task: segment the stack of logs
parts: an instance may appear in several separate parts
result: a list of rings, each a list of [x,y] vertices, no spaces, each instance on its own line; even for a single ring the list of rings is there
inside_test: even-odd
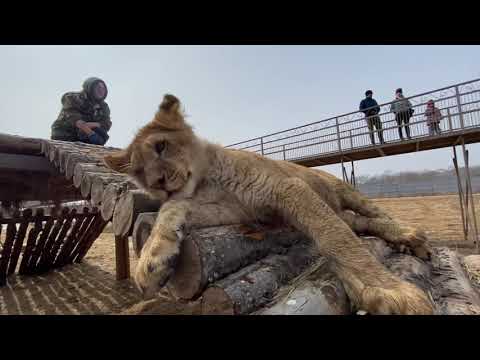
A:
[[[314,251],[309,240],[292,228],[250,228],[244,225],[231,225],[206,228],[192,229],[183,242],[179,261],[172,277],[167,284],[168,290],[174,298],[184,301],[199,301],[202,314],[350,314],[351,310],[347,296],[340,282],[328,269],[328,262]],[[480,300],[478,289],[469,279],[458,254],[446,248],[436,248],[431,262],[426,262],[408,255],[394,253],[383,240],[375,238],[361,238],[374,255],[394,273],[403,279],[412,282],[431,295],[438,314],[480,314]],[[134,250],[138,256],[144,243],[148,237],[157,213],[145,213],[138,216],[133,233]],[[480,256],[475,260],[480,264]]]

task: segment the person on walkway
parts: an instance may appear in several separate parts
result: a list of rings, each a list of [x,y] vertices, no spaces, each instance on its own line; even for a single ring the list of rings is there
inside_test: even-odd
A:
[[[366,98],[361,101],[359,106],[359,110],[365,114],[366,118],[367,125],[370,132],[371,143],[375,146],[374,127],[376,129],[380,143],[385,144],[383,136],[382,123],[380,118],[377,114],[380,112],[380,108],[377,103],[375,99],[373,99],[373,91],[368,89],[365,93]]]
[[[390,108],[391,112],[395,113],[395,119],[398,126],[398,130],[400,139],[404,140],[402,129],[402,124],[405,128],[405,132],[409,140],[411,136],[409,124],[410,118],[412,117],[414,110],[410,101],[403,96],[403,90],[400,88],[398,88],[395,93],[395,99]]]
[[[429,135],[439,135],[441,134],[440,123],[442,116],[440,109],[438,109],[435,105],[433,100],[429,100],[427,103],[427,107],[424,115],[425,115],[427,121],[427,125],[429,130]]]
[[[62,108],[58,117],[51,127],[51,139],[56,140],[69,141],[73,142],[78,141],[99,145],[104,145],[108,139],[108,132],[112,125],[110,118],[110,110],[108,105],[105,101],[108,93],[107,87],[104,81],[95,77],[91,77],[84,81],[82,91],[78,92],[68,92],[63,95],[61,100]]]

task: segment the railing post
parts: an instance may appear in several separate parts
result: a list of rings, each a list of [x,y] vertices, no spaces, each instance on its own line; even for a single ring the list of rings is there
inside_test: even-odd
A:
[[[283,160],[286,160],[285,149],[285,145],[283,145]]]
[[[464,129],[464,120],[462,111],[461,106],[461,102],[460,93],[458,87],[456,84],[455,89],[457,103],[457,107],[459,115],[461,128]]]
[[[261,153],[263,157],[264,154],[264,148],[263,141],[263,137],[260,138],[261,144]]]
[[[448,126],[450,132],[451,130],[452,132],[452,122],[450,108],[447,108]]]
[[[351,148],[349,149],[353,150],[353,143],[352,132],[353,131],[349,130],[350,144]]]
[[[340,135],[339,126],[338,117],[335,118],[336,122],[337,138],[338,143],[338,147],[339,151],[342,151],[341,144]]]

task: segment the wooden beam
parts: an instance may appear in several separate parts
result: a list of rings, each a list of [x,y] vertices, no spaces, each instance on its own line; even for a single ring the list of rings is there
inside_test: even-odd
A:
[[[46,173],[27,171],[22,171],[2,170],[0,173],[0,201],[7,201],[54,200],[62,201],[67,200],[81,200],[83,199],[79,191],[68,181],[62,175],[56,176]]]
[[[57,172],[55,168],[48,160],[43,157],[39,156],[18,154],[0,153],[0,171],[27,171],[45,173],[50,174],[54,174]]]
[[[130,278],[130,268],[129,253],[128,240],[128,236],[115,236],[115,249],[116,271],[116,280],[122,280]]]
[[[4,134],[0,134],[0,152],[12,154],[37,155],[37,156],[41,155],[42,139],[27,138],[16,136]]]

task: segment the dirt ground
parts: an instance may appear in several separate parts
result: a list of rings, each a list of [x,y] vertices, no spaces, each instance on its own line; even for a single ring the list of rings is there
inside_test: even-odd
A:
[[[0,314],[114,314],[124,311],[141,300],[140,296],[130,280],[122,281],[115,281],[114,235],[107,230],[95,242],[82,264],[69,265],[60,270],[53,271],[41,276],[29,277],[14,275],[8,278],[8,284],[0,289]],[[380,199],[373,200],[401,223],[412,225],[424,229],[433,241],[445,243],[463,240],[463,238],[458,196],[437,196],[406,198]],[[166,313],[175,313],[175,304],[171,301],[166,299]],[[480,194],[475,196],[478,222],[480,226]],[[135,269],[136,259],[131,248],[130,250],[131,272]],[[191,308],[187,313],[196,313]]]

